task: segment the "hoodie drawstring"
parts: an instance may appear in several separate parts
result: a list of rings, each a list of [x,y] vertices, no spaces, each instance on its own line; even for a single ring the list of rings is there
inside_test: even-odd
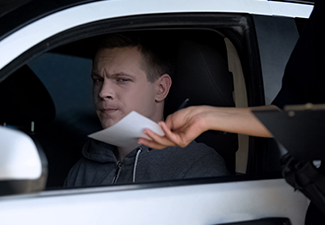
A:
[[[137,165],[139,157],[139,156],[142,150],[143,149],[139,148],[136,154],[134,166],[133,171],[133,183],[135,183],[135,179],[136,173]]]

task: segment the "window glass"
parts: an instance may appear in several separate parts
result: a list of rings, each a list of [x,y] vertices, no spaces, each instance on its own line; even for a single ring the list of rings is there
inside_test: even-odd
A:
[[[54,187],[62,186],[69,171],[77,161],[82,157],[82,163],[78,162],[78,166],[90,168],[90,164],[98,163],[98,168],[89,170],[102,171],[106,174],[110,174],[106,180],[115,177],[121,178],[130,176],[122,173],[133,173],[132,180],[120,181],[126,183],[139,180],[143,182],[189,178],[210,177],[220,175],[229,175],[226,168],[234,167],[234,153],[237,148],[237,135],[220,132],[209,132],[198,139],[198,144],[194,143],[189,147],[186,153],[178,154],[183,149],[172,153],[172,149],[163,151],[151,150],[150,156],[146,148],[135,157],[132,150],[130,159],[125,158],[122,162],[118,162],[115,148],[107,151],[104,155],[108,152],[113,152],[110,156],[114,162],[110,162],[89,156],[89,154],[100,154],[91,151],[101,146],[91,145],[90,151],[84,154],[85,159],[81,154],[84,145],[89,142],[87,135],[93,132],[101,130],[95,110],[92,95],[92,82],[91,77],[92,59],[77,56],[81,46],[86,44],[88,49],[90,45],[96,45],[97,37],[62,46],[42,55],[27,64],[44,84],[48,90],[54,102],[56,109],[56,118],[52,123],[37,132],[49,162],[49,177],[47,187]],[[199,35],[200,31],[160,31],[165,36],[175,36],[179,38],[155,40],[150,46],[158,52],[163,44],[170,49],[169,57],[175,64],[175,75],[173,79],[174,85],[171,89],[167,106],[169,113],[185,99],[174,99],[180,96],[186,97],[186,88],[179,94],[179,90],[187,84],[182,82],[188,79],[187,83],[191,90],[195,87],[201,90],[201,94],[190,93],[191,105],[200,104],[229,104],[234,107],[232,95],[232,74],[228,72],[225,43],[220,35],[215,32],[201,31],[209,36],[205,38]],[[221,98],[217,92],[212,91],[211,96],[206,85],[217,84],[226,82],[229,88],[222,87],[224,91],[230,92]],[[93,185],[110,184],[111,182],[99,182],[96,176],[105,176],[97,171],[90,179],[97,179],[95,183],[91,182],[79,183],[86,186]],[[132,160],[130,168],[126,167],[125,159]],[[208,80],[212,77],[224,77],[215,81]],[[160,158],[168,158],[161,166]],[[157,36],[157,31],[145,34]],[[113,165],[108,168],[101,168],[109,163]],[[81,173],[79,169],[73,169],[74,173]],[[171,48],[178,45],[178,52]],[[138,101],[136,96],[128,96],[135,99],[131,101]],[[219,140],[219,144],[215,145],[215,137]],[[223,100],[226,95],[230,95],[228,100]],[[115,165],[121,163],[121,170]],[[170,32],[177,35],[166,35]],[[149,85],[147,81],[141,85]],[[201,73],[200,79],[196,74]],[[233,151],[230,155],[226,152]],[[79,175],[73,175],[79,179]],[[178,173],[177,177],[172,175]],[[207,155],[203,154],[205,150]]]
[[[49,92],[54,102],[56,109],[56,113],[58,116],[67,111],[75,109],[93,111],[93,106],[91,94],[92,86],[92,81],[90,77],[91,71],[91,65],[92,63],[90,59],[54,53],[45,53],[28,64],[28,65],[43,83]]]
[[[46,87],[54,101],[56,116],[52,122],[43,127],[36,125],[36,134],[44,150],[49,162],[49,176],[47,186],[49,188],[62,186],[69,171],[82,156],[82,148],[88,140],[87,135],[102,129],[93,105],[91,71],[92,67],[92,62],[89,56],[89,45],[93,45],[98,37],[92,37],[65,44],[58,47],[50,50],[29,62],[28,65]],[[253,81],[258,82],[254,73],[249,73],[253,66],[260,67],[255,63],[248,63],[255,55],[246,49],[249,43],[249,49],[256,49],[255,43],[237,31],[245,27],[246,35],[250,35],[251,30],[244,26],[240,28],[236,21],[231,21],[232,25],[227,28],[206,27],[198,29],[172,29],[158,30],[171,40],[178,46],[182,45],[184,52],[180,58],[182,62],[180,68],[184,69],[182,73],[184,77],[178,81],[174,78],[172,87],[178,87],[171,91],[174,97],[169,99],[169,103],[174,102],[172,107],[168,107],[168,113],[174,112],[185,99],[183,85],[192,81],[196,78],[195,87],[188,88],[193,95],[198,94],[199,98],[191,97],[191,104],[210,104],[210,100],[216,100],[213,95],[199,95],[216,89],[207,85],[221,84],[231,76],[227,68],[227,51],[224,41],[226,36],[238,51],[239,60],[245,59],[242,63],[246,84],[249,84],[247,91],[251,96],[258,96],[255,92]],[[237,134],[215,131],[204,137],[199,137],[198,142],[205,143],[217,152],[225,159],[227,167],[231,174],[235,174],[235,154],[238,148]],[[228,76],[221,80],[207,80],[220,76],[219,72],[208,73],[210,68],[206,68],[207,64],[220,66],[219,60],[217,64],[213,56],[214,52],[219,52],[221,58],[225,59],[225,66]],[[19,58],[27,61],[31,53],[38,55],[38,50],[46,51],[41,44]],[[203,59],[203,63],[195,68],[196,64],[202,59],[200,53],[202,49],[207,49],[208,54],[213,54]],[[189,55],[187,50],[193,51],[198,45],[201,49],[196,57],[186,59]],[[53,37],[49,42],[53,41],[53,46],[57,46],[61,37]],[[158,47],[167,40],[153,39]],[[232,103],[228,105],[212,104],[218,106],[236,106]],[[183,160],[185,154],[179,157],[178,164]],[[226,102],[233,101],[233,93]],[[195,75],[188,75],[186,69]],[[212,140],[208,145],[206,139]],[[157,178],[151,181],[158,181],[162,180]],[[80,34],[82,29],[75,30]],[[83,53],[84,49],[88,49],[86,54]],[[70,37],[72,41],[78,39]],[[73,36],[71,31],[68,36]],[[241,17],[237,15],[236,19]]]

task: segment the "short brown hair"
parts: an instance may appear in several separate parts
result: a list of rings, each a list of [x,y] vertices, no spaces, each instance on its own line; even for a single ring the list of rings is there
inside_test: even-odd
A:
[[[153,82],[157,79],[162,75],[168,73],[172,78],[173,72],[173,64],[172,55],[171,51],[168,51],[169,47],[167,42],[161,38],[156,34],[148,32],[126,32],[124,33],[117,33],[109,34],[105,35],[100,38],[97,51],[101,49],[108,48],[138,47],[138,48],[142,55],[144,61],[143,65],[143,69],[146,73],[148,82]]]

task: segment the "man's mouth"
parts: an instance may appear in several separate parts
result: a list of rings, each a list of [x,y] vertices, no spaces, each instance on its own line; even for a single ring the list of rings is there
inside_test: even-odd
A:
[[[104,108],[100,109],[101,112],[106,113],[112,113],[117,111],[119,109],[115,108]]]
[[[103,108],[100,110],[105,111],[117,110],[117,108]]]

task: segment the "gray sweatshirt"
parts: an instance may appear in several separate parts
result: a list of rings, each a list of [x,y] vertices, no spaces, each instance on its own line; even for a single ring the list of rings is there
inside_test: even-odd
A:
[[[208,177],[229,175],[223,159],[216,151],[204,144],[198,143],[194,141],[184,148],[178,147],[170,147],[160,150],[152,149],[142,145],[133,150],[124,158],[123,162],[119,162],[116,158],[114,153],[118,147],[94,140],[90,140],[82,149],[83,156],[74,166],[70,171],[65,182],[65,186],[70,187],[114,184],[157,181],[191,178]]]

